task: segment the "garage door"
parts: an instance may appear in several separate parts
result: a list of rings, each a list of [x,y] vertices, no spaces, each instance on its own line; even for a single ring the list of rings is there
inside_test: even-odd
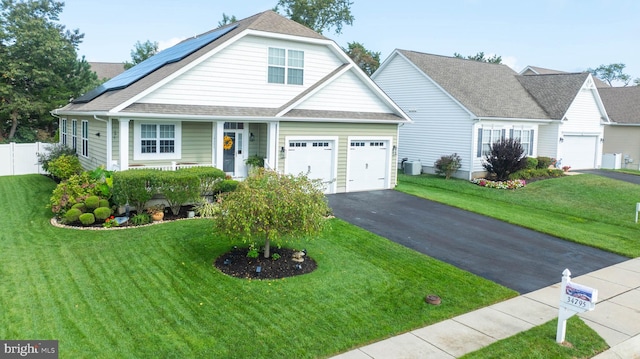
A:
[[[332,140],[290,140],[288,142],[285,163],[285,173],[297,175],[301,173],[305,174],[311,179],[320,179],[325,185],[325,193],[331,193],[335,192],[334,152],[336,143]]]
[[[371,140],[350,140],[349,146],[347,191],[358,191],[375,190],[388,188],[389,173],[388,166],[388,161],[389,141]]]
[[[596,162],[597,136],[575,136],[565,135],[562,147],[562,157],[561,166],[571,166],[571,169],[591,169],[595,168]]]

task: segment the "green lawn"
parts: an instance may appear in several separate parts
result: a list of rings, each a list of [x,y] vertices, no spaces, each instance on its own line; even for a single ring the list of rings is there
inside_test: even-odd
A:
[[[181,221],[142,228],[106,231],[84,231],[51,227],[49,223],[51,213],[45,206],[55,184],[41,175],[0,177],[0,257],[0,339],[58,339],[62,358],[312,358],[328,356],[439,321],[515,296],[515,292],[410,250],[339,220],[332,220],[330,228],[315,241],[295,244],[297,248],[304,246],[318,263],[318,270],[308,275],[273,281],[244,280],[225,276],[212,266],[213,259],[230,249],[233,243],[214,234],[210,220]],[[440,295],[444,302],[439,307],[424,304],[424,295],[432,293]]]
[[[589,174],[584,174],[533,182],[518,190],[500,190],[481,187],[464,180],[453,179],[449,180],[431,175],[411,176],[400,174],[398,190],[485,215],[569,240],[585,244],[630,257],[640,257],[640,224],[635,224],[635,213],[636,203],[640,201],[640,186]]]

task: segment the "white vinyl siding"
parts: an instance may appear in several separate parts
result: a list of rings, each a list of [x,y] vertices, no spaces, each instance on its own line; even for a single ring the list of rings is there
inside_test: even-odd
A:
[[[304,84],[297,86],[278,86],[274,92],[274,84],[268,84],[269,47],[290,49],[292,43],[284,40],[270,39],[252,36],[247,36],[229,46],[139,101],[145,103],[178,104],[212,106],[265,107],[278,107],[286,103],[342,65],[342,61],[326,46],[300,43],[295,43],[295,51],[304,51]]]
[[[349,71],[325,86],[311,97],[295,107],[298,109],[321,110],[327,110],[357,112],[367,112],[388,113],[393,111],[377,96],[351,71]]]
[[[411,161],[420,161],[427,172],[432,171],[433,163],[442,156],[457,153],[462,159],[462,166],[460,171],[467,173],[472,170],[475,157],[473,125],[471,115],[440,88],[404,59],[398,56],[386,64],[383,72],[377,72],[374,80],[404,111],[415,122],[401,126],[399,130],[400,136],[398,147],[398,159],[406,158]]]
[[[538,128],[537,156],[544,156],[553,158],[557,158],[557,154],[559,142],[559,123],[553,123],[546,125],[540,125]]]

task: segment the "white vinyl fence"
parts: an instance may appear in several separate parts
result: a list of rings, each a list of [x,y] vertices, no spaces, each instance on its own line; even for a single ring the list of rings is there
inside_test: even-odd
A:
[[[45,173],[38,162],[37,155],[39,153],[46,153],[53,144],[40,142],[32,143],[12,143],[6,144],[0,144],[0,176],[31,174],[41,174]]]

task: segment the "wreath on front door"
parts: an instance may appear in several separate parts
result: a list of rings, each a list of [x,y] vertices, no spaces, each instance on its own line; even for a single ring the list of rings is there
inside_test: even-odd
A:
[[[232,138],[228,136],[224,136],[223,141],[223,148],[224,150],[228,150],[232,148],[233,144],[233,140]]]

